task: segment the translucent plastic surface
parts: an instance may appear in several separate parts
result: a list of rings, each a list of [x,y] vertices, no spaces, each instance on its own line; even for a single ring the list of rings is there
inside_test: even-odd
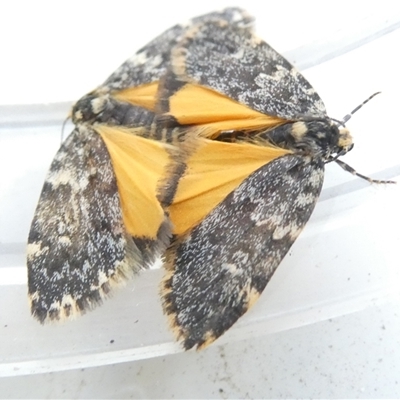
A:
[[[25,245],[30,223],[47,169],[60,143],[61,119],[60,106],[37,109],[4,107],[0,113],[0,175],[0,376],[10,376],[109,364],[152,357],[182,351],[167,328],[167,319],[162,315],[158,287],[162,274],[161,270],[146,271],[120,290],[100,307],[75,321],[63,324],[42,326],[29,315],[26,292]],[[398,297],[400,232],[397,225],[400,220],[400,193],[398,185],[371,185],[343,171],[335,165],[328,165],[325,184],[320,200],[308,225],[279,268],[259,301],[218,343],[223,343],[285,330],[363,309],[374,304],[382,304]],[[376,90],[382,90],[383,94],[360,111],[347,125],[354,133],[355,149],[344,159],[360,172],[375,178],[398,179],[400,175],[400,133],[397,125],[400,62],[392,50],[398,47],[400,32],[396,31],[348,53],[305,71],[305,75],[318,91],[328,107],[329,115],[339,119]],[[321,39],[299,50],[289,51],[285,54],[299,65],[314,65],[323,59],[318,48]],[[344,33],[333,46],[337,56],[355,37],[352,26],[347,37]],[[378,18],[364,37],[384,32],[385,23]],[[310,49],[316,50],[315,58],[311,59]],[[16,118],[9,117],[13,108]],[[37,118],[41,111],[43,118]]]

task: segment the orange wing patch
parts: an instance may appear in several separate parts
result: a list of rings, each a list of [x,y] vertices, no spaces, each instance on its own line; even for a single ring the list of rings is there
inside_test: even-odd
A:
[[[199,85],[193,84],[187,84],[169,98],[169,115],[171,115],[182,125],[198,125],[198,131],[201,136],[214,139],[218,136],[220,132],[234,130],[238,131],[245,130],[269,129],[288,122],[287,120],[277,117],[264,114],[254,110],[226,96],[215,91]]]
[[[174,234],[181,235],[195,226],[215,207],[246,178],[253,172],[262,166],[281,156],[291,153],[289,150],[246,143],[230,143],[214,141],[207,139],[200,139],[201,144],[198,150],[188,158],[186,174],[181,178],[173,203],[170,207],[170,217],[174,227]]]
[[[157,81],[155,82],[135,87],[131,87],[115,92],[112,94],[115,99],[122,101],[127,102],[133,105],[142,107],[151,111],[155,111],[157,91],[159,82]]]
[[[101,135],[108,149],[112,162],[118,185],[118,189],[120,197],[124,223],[127,230],[133,237],[143,237],[157,239],[157,232],[164,219],[164,212],[157,198],[157,190],[159,179],[164,176],[166,166],[170,161],[165,144],[135,135],[135,129],[131,130],[119,127],[110,127],[103,125],[99,125],[94,128]]]

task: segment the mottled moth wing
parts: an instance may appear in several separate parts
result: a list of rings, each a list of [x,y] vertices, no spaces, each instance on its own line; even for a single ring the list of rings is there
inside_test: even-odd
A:
[[[154,39],[140,50],[131,58],[122,64],[105,82],[101,87],[110,90],[119,90],[156,81],[161,77],[170,61],[170,53],[172,48],[181,41],[186,32],[195,26],[214,21],[225,21],[225,23],[244,28],[248,28],[252,26],[253,22],[253,17],[243,10],[239,8],[227,8],[218,12],[213,12],[197,17],[191,19],[185,23],[175,25]]]
[[[171,64],[159,90],[161,115],[159,121],[182,130],[188,139],[199,136],[198,145],[188,157],[188,169],[181,179],[191,192],[190,181],[196,183],[197,170],[190,164],[201,151],[202,138],[221,140],[230,135],[233,142],[237,141],[253,152],[255,145],[273,148],[282,144],[282,154],[275,157],[270,154],[263,165],[255,169],[192,229],[176,238],[175,243],[167,251],[167,273],[162,286],[164,309],[171,319],[171,324],[186,348],[206,346],[226,331],[257,299],[311,215],[323,184],[324,162],[323,158],[304,151],[297,155],[298,148],[292,144],[297,140],[301,141],[307,132],[306,124],[295,125],[296,120],[327,120],[325,105],[307,80],[283,57],[249,30],[220,21],[211,21],[192,27],[172,51]],[[289,145],[286,139],[294,140]]]
[[[80,126],[68,137],[54,158],[44,184],[28,238],[28,288],[32,314],[42,322],[46,320],[57,320],[72,316],[93,307],[107,295],[114,283],[118,283],[143,268],[144,263],[140,252],[126,231],[123,222],[116,180],[106,146],[101,138],[93,129]]]
[[[206,346],[221,335],[244,314],[260,295],[276,269],[310,217],[321,190],[324,173],[324,165],[322,161],[294,155],[287,155],[276,159],[254,172],[221,203],[195,228],[185,237],[179,239],[167,254],[167,274],[164,280],[162,289],[164,308],[169,317],[173,328],[186,349]]]
[[[178,24],[164,32],[141,49],[129,59],[122,64],[104,83],[95,90],[82,98],[74,107],[73,116],[78,121],[94,121],[108,124],[128,126],[132,127],[143,126],[152,128],[142,133],[158,140],[171,141],[153,122],[157,99],[158,82],[164,73],[170,62],[171,50],[182,38],[185,33],[195,25],[211,21],[221,21],[245,28],[251,28],[254,19],[241,8],[227,8],[221,11],[209,13],[192,19],[182,24]]]
[[[298,119],[303,116],[321,118],[327,117],[325,107],[319,96],[305,78],[281,55],[265,42],[256,36],[251,30],[228,24],[223,21],[211,21],[196,26],[188,32],[173,50],[171,68],[167,77],[161,97],[165,102],[186,83],[196,84],[216,91],[259,112],[289,120]],[[168,106],[164,106],[162,111],[169,112]]]
[[[180,39],[182,34],[192,25],[203,21],[223,19],[239,26],[248,26],[253,19],[240,9],[232,8],[193,19],[187,25],[177,25],[159,36],[127,61],[98,88],[78,101],[73,107],[72,118],[76,128],[57,153],[42,191],[32,224],[28,242],[28,268],[29,294],[32,312],[41,322],[73,316],[96,305],[109,291],[111,286],[154,262],[164,251],[169,242],[171,231],[170,222],[158,199],[159,181],[163,180],[168,164],[172,170],[179,157],[178,150],[151,140],[139,142],[136,137],[157,139],[163,142],[172,141],[164,137],[153,122],[159,79],[169,63],[171,49]],[[138,197],[141,211],[132,216]]]

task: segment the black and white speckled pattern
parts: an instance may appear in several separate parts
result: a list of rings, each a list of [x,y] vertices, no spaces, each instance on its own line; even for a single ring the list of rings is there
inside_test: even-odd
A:
[[[288,120],[301,118],[302,116],[322,118],[326,118],[325,106],[319,96],[305,78],[284,58],[266,43],[254,35],[251,30],[245,29],[220,21],[214,21],[199,25],[190,30],[185,37],[173,51],[173,72],[178,80],[200,84],[224,94],[233,99],[258,111],[269,115],[281,117]]]
[[[218,12],[214,12],[197,17],[190,20],[186,23],[176,25],[163,33],[141,49],[131,58],[121,65],[105,82],[103,86],[111,90],[120,90],[129,87],[136,86],[157,81],[164,72],[170,60],[170,50],[181,40],[183,35],[194,25],[203,23],[207,21],[218,21],[222,20],[233,25],[243,27],[250,27],[254,19],[246,12],[238,8],[228,8]]]
[[[164,308],[186,349],[196,346],[200,347],[209,343],[221,335],[247,311],[264,289],[274,272],[310,217],[320,193],[323,181],[324,171],[324,161],[293,155],[288,155],[277,159],[259,169],[252,174],[219,205],[185,238],[180,239],[174,248],[170,249],[168,254],[170,271],[163,283],[163,294]]]
[[[92,92],[86,95],[75,104],[71,114],[75,123],[86,122],[97,122],[112,125],[122,125],[126,127],[144,126],[149,128],[146,135],[157,139],[161,138],[154,122],[154,112],[116,99],[112,95],[121,90],[156,82],[162,77],[170,63],[171,49],[181,40],[183,35],[195,25],[207,21],[218,21],[222,20],[236,26],[250,28],[254,19],[244,11],[238,8],[228,8],[219,12],[213,12],[190,20],[184,24],[178,24],[164,32],[141,49],[129,59],[122,64],[104,83]]]
[[[186,349],[207,346],[233,325],[258,298],[274,272],[310,217],[321,190],[324,173],[324,165],[338,155],[344,154],[352,148],[352,137],[346,129],[339,129],[327,115],[323,102],[305,78],[283,57],[249,30],[221,21],[209,21],[191,28],[171,52],[171,65],[159,86],[158,121],[186,133],[187,137],[196,136],[202,129],[202,124],[186,126],[180,125],[169,104],[170,99],[189,83],[207,87],[264,114],[280,117],[288,122],[272,128],[235,131],[226,126],[226,131],[216,133],[217,140],[250,142],[263,146],[281,147],[293,153],[267,163],[248,177],[214,209],[186,236],[178,237],[167,251],[167,272],[162,285],[162,294],[165,313],[169,316],[171,325]]]
[[[169,242],[171,227],[167,217],[160,227],[156,239],[130,236],[126,233],[122,218],[117,183],[107,148],[95,129],[96,124],[146,128],[136,132],[146,137],[152,137],[168,142],[164,130],[153,124],[154,112],[116,99],[113,95],[116,91],[157,81],[169,64],[171,48],[181,39],[181,35],[194,24],[204,21],[222,19],[239,26],[249,26],[253,20],[243,10],[232,8],[195,18],[186,24],[178,25],[168,30],[139,51],[108,78],[104,84],[78,101],[72,109],[72,119],[77,127],[61,147],[52,164],[38,203],[28,240],[28,260],[29,294],[32,312],[41,322],[73,316],[96,305],[109,291],[111,286],[152,263],[162,254]],[[169,192],[172,197],[177,185],[169,185]]]
[[[29,296],[33,315],[41,321],[64,318],[75,315],[96,305],[109,291],[113,283],[117,283],[143,268],[144,264],[142,254],[124,228],[116,180],[106,146],[100,136],[93,129],[80,126],[74,130],[61,147],[53,161],[43,187],[28,238],[28,274]]]
[[[247,141],[261,145],[282,147],[293,152],[268,163],[250,175],[188,234],[177,238],[167,252],[167,272],[162,288],[163,307],[185,348],[205,346],[225,332],[257,299],[311,215],[322,186],[324,164],[352,148],[351,136],[346,130],[340,131],[327,116],[323,103],[310,85],[284,58],[251,32],[252,19],[242,10],[228,9],[220,13],[213,13],[191,20],[188,24],[175,26],[157,38],[126,62],[97,89],[77,102],[71,115],[77,127],[58,152],[52,164],[42,192],[29,235],[28,256],[29,295],[33,315],[42,322],[70,317],[93,307],[105,297],[112,286],[146,266],[164,251],[169,242],[170,224],[166,217],[160,228],[156,240],[129,236],[123,224],[117,182],[106,146],[96,131],[96,124],[142,128],[140,135],[179,145],[179,150],[168,148],[175,160],[166,168],[167,178],[161,177],[158,198],[165,210],[172,202],[181,177],[187,170],[187,160],[201,142],[190,127],[182,127],[169,113],[169,97],[190,81],[208,87],[263,113],[281,117],[288,123],[268,130],[232,132],[228,130],[221,135],[221,140],[226,140],[228,131],[233,140]],[[117,91],[158,81],[159,89],[156,112],[165,113],[158,120],[152,111],[119,100],[116,96]]]

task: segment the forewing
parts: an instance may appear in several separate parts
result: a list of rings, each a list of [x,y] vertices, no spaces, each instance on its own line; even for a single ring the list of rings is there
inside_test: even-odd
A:
[[[132,57],[120,66],[105,82],[102,86],[112,90],[118,90],[153,82],[158,80],[164,72],[169,63],[171,49],[181,40],[183,35],[191,28],[196,25],[211,21],[218,21],[222,20],[229,24],[249,28],[252,24],[253,18],[243,10],[239,8],[227,8],[221,11],[209,13],[192,19],[182,24],[178,24],[164,32],[141,49]]]
[[[74,121],[79,122],[85,121],[105,123],[109,125],[120,125],[131,127],[143,126],[148,128],[147,135],[159,140],[163,139],[162,134],[157,131],[157,126],[153,124],[157,90],[159,80],[169,65],[171,49],[181,40],[183,35],[196,24],[201,24],[207,21],[224,21],[235,26],[250,27],[254,19],[245,12],[238,8],[228,8],[219,12],[210,13],[193,19],[184,24],[179,24],[169,29],[150,42],[124,63],[98,88],[81,99],[75,105],[72,113]]]
[[[305,78],[282,56],[262,40],[255,36],[251,30],[245,29],[219,21],[213,21],[196,26],[189,31],[181,42],[177,45],[172,53],[172,69],[166,79],[166,87],[162,94],[164,100],[169,98],[185,81],[207,87],[225,95],[252,109],[271,116],[277,116],[288,120],[306,116],[311,117],[321,118],[326,116],[325,106],[319,96]]]
[[[112,285],[120,282],[144,266],[142,254],[126,231],[123,222],[116,180],[110,158],[101,137],[90,128],[81,126],[75,129],[60,148],[52,163],[41,194],[31,227],[28,240],[28,287],[32,314],[41,321],[70,317],[96,305],[107,295]]]
[[[186,349],[196,346],[204,347],[220,336],[243,315],[259,296],[283,258],[299,234],[312,213],[323,183],[324,167],[321,161],[311,161],[301,156],[287,155],[270,162],[253,173],[219,205],[189,234],[177,242],[167,253],[167,274],[163,282],[162,292],[165,312],[169,315],[173,327]]]

